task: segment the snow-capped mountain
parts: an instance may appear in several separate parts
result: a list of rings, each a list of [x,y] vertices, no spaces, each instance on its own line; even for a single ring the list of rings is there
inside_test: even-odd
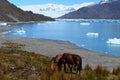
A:
[[[101,0],[100,3],[100,4],[109,3],[115,1],[119,1],[117,0]]]
[[[25,11],[31,11],[35,13],[47,15],[45,16],[49,16],[55,18],[61,16],[65,14],[79,9],[80,8],[87,6],[93,5],[96,3],[92,2],[88,2],[90,3],[85,3],[72,5],[70,6],[59,4],[49,4],[35,5],[22,6],[18,6]]]
[[[38,5],[39,10],[42,11],[74,11],[76,9],[74,7],[70,6],[61,5],[53,4],[47,4],[43,5]]]
[[[58,18],[63,19],[120,19],[120,0],[114,1],[116,0],[114,0],[111,2],[101,4],[97,4],[92,6],[86,7],[81,8],[76,11],[71,12],[60,17]]]

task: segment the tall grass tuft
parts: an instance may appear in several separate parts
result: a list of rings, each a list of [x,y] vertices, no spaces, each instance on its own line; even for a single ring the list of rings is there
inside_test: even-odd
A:
[[[99,65],[94,69],[95,74],[97,78],[97,80],[103,80],[103,79],[107,80],[108,77],[110,73],[107,69]]]
[[[120,75],[120,67],[115,68],[117,69],[114,68],[112,74],[116,75]]]
[[[85,66],[85,69],[83,70],[88,71],[92,71],[92,69],[87,63]]]

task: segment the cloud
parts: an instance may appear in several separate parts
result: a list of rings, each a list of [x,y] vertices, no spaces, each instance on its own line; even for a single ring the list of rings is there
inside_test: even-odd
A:
[[[76,9],[76,10],[80,8],[90,6],[95,5],[95,3],[93,2],[85,2],[81,4],[77,4],[73,5]]]

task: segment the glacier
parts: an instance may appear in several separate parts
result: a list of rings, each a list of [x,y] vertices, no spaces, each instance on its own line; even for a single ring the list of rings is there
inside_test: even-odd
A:
[[[21,6],[17,6],[20,8],[25,11],[32,11],[33,13],[42,14],[46,16],[50,16],[51,17],[56,18],[68,13],[79,9],[80,8],[93,5],[96,3],[92,2],[84,2],[86,3],[78,4],[70,5],[56,4],[50,4],[52,3],[45,4],[33,5]]]

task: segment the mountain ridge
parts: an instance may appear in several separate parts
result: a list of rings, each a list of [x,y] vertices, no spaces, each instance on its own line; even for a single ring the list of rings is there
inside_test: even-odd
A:
[[[19,8],[18,8],[13,4],[8,2],[8,0],[0,0],[0,21],[3,22],[21,22],[36,21],[54,21],[54,19],[43,15],[37,14],[35,14],[30,11],[24,11]]]
[[[120,0],[116,0],[118,1],[109,2],[111,3],[97,4],[93,6],[87,7],[85,7],[81,8],[76,11],[71,12],[60,17],[58,18],[65,19],[120,19],[120,7],[119,3],[120,5]]]

